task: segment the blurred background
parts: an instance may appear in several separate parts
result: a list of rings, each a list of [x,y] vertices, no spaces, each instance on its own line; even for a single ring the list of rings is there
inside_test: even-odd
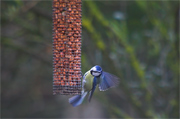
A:
[[[52,95],[52,5],[52,1],[46,1],[34,0],[32,1],[18,0],[13,1],[1,1],[1,117],[4,118],[120,118],[124,119],[143,118],[152,118],[156,119],[167,118],[178,118],[180,113],[179,108],[179,34],[179,20],[180,10],[178,1],[144,1],[140,0],[134,1],[82,1],[82,8],[82,72],[84,73],[96,64],[100,65],[106,71],[116,75],[120,78],[120,83],[118,87],[110,89],[104,93],[97,90],[90,104],[86,101],[78,107],[74,108],[67,102],[70,96],[58,95]]]

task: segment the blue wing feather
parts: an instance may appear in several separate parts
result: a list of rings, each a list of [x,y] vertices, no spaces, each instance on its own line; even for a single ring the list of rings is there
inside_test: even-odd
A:
[[[114,75],[103,71],[100,77],[99,89],[100,91],[104,91],[110,88],[118,85],[119,83],[119,79],[118,81],[119,78]]]

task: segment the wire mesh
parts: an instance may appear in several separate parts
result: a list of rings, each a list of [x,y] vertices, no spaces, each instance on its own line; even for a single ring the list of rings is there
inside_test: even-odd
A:
[[[81,0],[53,0],[53,94],[61,94],[65,95],[74,94],[81,94],[81,76],[82,78],[81,71],[81,36],[82,30],[81,32],[82,25],[81,18],[82,16],[81,11],[81,7],[82,3]]]

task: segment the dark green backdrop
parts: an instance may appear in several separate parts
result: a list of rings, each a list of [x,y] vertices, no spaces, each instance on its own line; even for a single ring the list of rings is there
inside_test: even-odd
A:
[[[1,117],[16,118],[94,118],[121,118],[125,119],[134,118],[152,118],[156,119],[165,118],[179,118],[179,64],[179,12],[180,10],[178,1],[144,1],[140,0],[134,1],[92,1],[88,0],[82,2],[82,53],[82,72],[84,73],[96,64],[100,65],[104,70],[120,77],[120,83],[118,87],[110,89],[105,92],[96,91],[91,103],[85,102],[81,106],[74,108],[67,102],[70,96],[52,95],[52,1],[37,0],[29,1],[21,0],[7,1],[3,0],[1,3]]]

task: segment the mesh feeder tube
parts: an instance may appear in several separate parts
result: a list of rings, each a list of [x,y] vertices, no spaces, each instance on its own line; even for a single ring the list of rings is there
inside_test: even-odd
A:
[[[81,16],[82,18],[81,9],[82,1],[80,0],[53,0],[53,93],[54,95],[59,94],[67,95],[72,94],[81,94],[81,76],[82,78],[81,71],[81,36],[82,30],[81,32],[82,27]]]

